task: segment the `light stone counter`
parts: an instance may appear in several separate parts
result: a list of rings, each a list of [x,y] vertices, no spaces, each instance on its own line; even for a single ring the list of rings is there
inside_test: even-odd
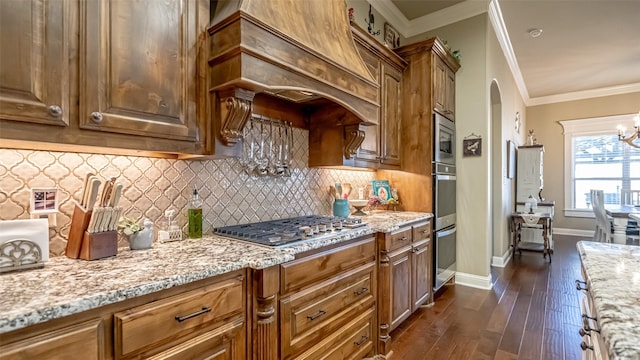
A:
[[[603,339],[608,346],[609,358],[614,359],[640,359],[640,303],[640,247],[626,245],[580,241],[577,246],[586,276],[590,296],[592,297]]]
[[[368,223],[371,228],[374,232],[392,232],[403,226],[416,222],[426,220],[433,218],[433,214],[429,213],[413,212],[385,211],[368,211],[366,216],[362,216],[363,221]]]
[[[432,214],[386,211],[376,211],[362,218],[369,226],[339,233],[334,237],[295,244],[285,248],[275,249],[218,236],[208,236],[202,239],[187,239],[179,242],[155,243],[152,249],[132,251],[127,249],[120,249],[117,256],[93,261],[76,260],[63,257],[56,257],[47,262],[44,268],[0,275],[0,333],[6,332],[155,292],[248,267],[260,269],[293,260],[296,254],[378,232],[389,232],[409,223],[430,218]]]

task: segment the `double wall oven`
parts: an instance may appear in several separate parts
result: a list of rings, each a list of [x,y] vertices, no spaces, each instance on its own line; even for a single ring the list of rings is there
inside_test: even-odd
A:
[[[456,267],[456,178],[455,155],[455,123],[436,112],[434,112],[434,151],[433,174],[434,232],[434,257],[433,261],[434,267],[434,290],[438,290],[455,275]]]

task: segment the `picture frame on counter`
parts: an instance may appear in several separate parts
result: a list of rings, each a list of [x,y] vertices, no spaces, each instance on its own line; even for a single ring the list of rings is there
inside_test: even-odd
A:
[[[58,212],[58,195],[57,197],[58,187],[40,187],[31,189],[30,204],[30,212],[32,215],[39,214],[49,214]]]

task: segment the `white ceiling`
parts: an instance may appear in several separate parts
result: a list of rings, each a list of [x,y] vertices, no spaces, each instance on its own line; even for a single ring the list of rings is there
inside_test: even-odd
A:
[[[490,2],[482,0],[368,0],[388,21],[394,24],[403,36],[408,37],[468,18],[487,11],[502,42],[503,49],[526,104],[532,105],[640,91],[640,0],[503,0]],[[530,38],[528,30],[540,27],[543,31],[539,38]]]

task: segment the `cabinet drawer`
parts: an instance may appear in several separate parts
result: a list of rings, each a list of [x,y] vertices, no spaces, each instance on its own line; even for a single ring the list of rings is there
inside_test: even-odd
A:
[[[365,312],[331,335],[306,352],[296,358],[297,360],[308,359],[336,360],[349,359],[362,359],[366,356],[372,354],[374,333],[373,331],[374,323],[374,309],[370,308]]]
[[[232,322],[193,338],[154,356],[147,358],[150,360],[171,360],[194,359],[222,360],[239,359],[245,358],[240,354],[236,354],[234,350],[237,344],[234,344],[236,334],[242,329],[244,324],[243,319],[237,319]]]
[[[0,346],[0,359],[4,360],[33,359],[58,359],[71,360],[76,359],[81,360],[104,359],[104,333],[102,319],[94,319],[85,322],[69,326],[42,334],[38,336],[29,338],[6,346]]]
[[[431,238],[432,230],[431,220],[426,222],[422,223],[413,226],[413,242],[416,242],[422,240],[422,239]]]
[[[340,275],[290,296],[284,298],[280,301],[281,317],[282,352],[284,357],[298,352],[329,336],[347,321],[363,310],[373,305],[374,301],[375,262],[367,264]]]
[[[406,228],[398,231],[394,232],[389,235],[389,252],[397,249],[411,244],[412,234],[412,228]]]
[[[326,279],[345,270],[351,269],[355,267],[368,262],[375,261],[375,238],[369,237],[353,243],[289,262],[281,265],[281,290],[284,295],[294,290],[321,280]]]
[[[115,347],[116,357],[127,356],[152,347],[156,348],[161,345],[187,335],[194,334],[198,331],[221,320],[235,315],[242,314],[244,308],[243,285],[243,276],[239,276],[224,281],[124,311],[114,314]]]

